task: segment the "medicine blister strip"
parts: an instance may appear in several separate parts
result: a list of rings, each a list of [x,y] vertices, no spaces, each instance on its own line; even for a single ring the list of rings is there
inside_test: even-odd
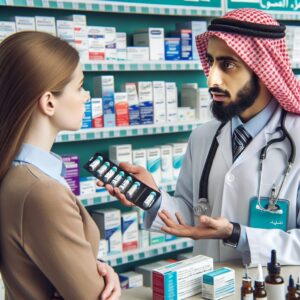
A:
[[[99,153],[95,153],[88,161],[83,167],[94,176],[106,184],[110,184],[114,187],[118,187],[121,192],[125,195],[127,199],[143,209],[146,210],[150,209],[154,204],[161,194],[157,191],[151,188],[136,178],[131,174],[127,172],[122,169],[117,165],[112,162],[104,155]]]

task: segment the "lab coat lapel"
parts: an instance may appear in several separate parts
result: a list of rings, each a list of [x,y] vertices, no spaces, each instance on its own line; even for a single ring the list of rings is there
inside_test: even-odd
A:
[[[227,122],[223,128],[222,129],[220,134],[218,135],[217,140],[219,144],[218,150],[219,149],[222,155],[222,156],[226,163],[228,168],[230,168],[232,164],[232,155],[231,128],[231,122]]]
[[[268,123],[258,134],[250,143],[233,164],[232,166],[233,168],[239,165],[248,159],[252,156],[257,154],[266,144],[268,141],[272,139],[277,135],[276,130],[280,123],[281,112],[282,110],[280,106],[278,106],[271,119]]]

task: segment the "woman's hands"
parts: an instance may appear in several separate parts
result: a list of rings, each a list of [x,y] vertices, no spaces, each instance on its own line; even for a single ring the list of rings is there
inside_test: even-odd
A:
[[[176,222],[165,209],[158,213],[161,220],[166,224],[160,229],[166,233],[182,237],[187,237],[191,238],[195,240],[202,239],[225,239],[230,237],[232,233],[233,226],[226,218],[222,217],[214,218],[207,216],[203,215],[199,217],[199,225],[195,226],[186,225],[182,216],[178,212],[175,214],[177,221]]]
[[[118,274],[114,271],[112,267],[105,263],[98,260],[97,261],[97,268],[99,275],[103,277],[105,282],[105,287],[101,295],[101,296],[100,300],[117,300],[120,298],[121,294],[121,289]]]

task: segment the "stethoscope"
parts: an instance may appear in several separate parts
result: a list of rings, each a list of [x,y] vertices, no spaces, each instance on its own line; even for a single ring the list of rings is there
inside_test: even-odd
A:
[[[295,144],[292,138],[286,129],[285,125],[285,121],[287,112],[283,109],[281,115],[280,126],[275,130],[281,132],[281,136],[273,139],[268,142],[263,148],[260,153],[259,168],[259,174],[258,178],[259,182],[258,187],[258,206],[260,210],[275,213],[277,212],[278,208],[277,204],[280,193],[286,178],[288,175],[293,164],[295,159],[296,149]],[[271,197],[269,198],[269,202],[266,209],[261,204],[261,183],[263,166],[263,162],[266,158],[268,148],[273,144],[281,142],[288,138],[290,145],[291,151],[285,172],[276,196],[275,189],[273,185]],[[194,207],[194,211],[195,215],[207,215],[209,210],[208,193],[208,180],[214,158],[219,145],[217,139],[219,134],[226,123],[222,123],[217,130],[214,136],[204,167],[201,177],[199,185],[199,194],[198,203]]]

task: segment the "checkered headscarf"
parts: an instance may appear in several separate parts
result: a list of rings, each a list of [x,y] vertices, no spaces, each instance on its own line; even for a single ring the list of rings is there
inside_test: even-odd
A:
[[[221,19],[216,19],[224,23],[225,30],[214,29],[213,31],[208,28],[208,31],[196,37],[196,43],[201,62],[206,76],[209,74],[209,67],[206,56],[209,37],[215,36],[225,41],[230,48],[237,53],[237,54],[260,79],[285,110],[300,114],[300,83],[294,75],[290,67],[284,36],[279,38],[271,38],[272,32],[269,36],[259,37],[255,36],[255,26],[266,27],[277,27],[281,25],[268,14],[262,11],[255,9],[238,9],[225,14]],[[232,23],[236,22],[243,27],[243,23],[250,25],[252,34],[245,34],[238,32],[244,29],[237,29],[237,33],[233,33],[234,31],[226,29],[228,27],[227,22]],[[214,27],[218,28],[218,25]]]

